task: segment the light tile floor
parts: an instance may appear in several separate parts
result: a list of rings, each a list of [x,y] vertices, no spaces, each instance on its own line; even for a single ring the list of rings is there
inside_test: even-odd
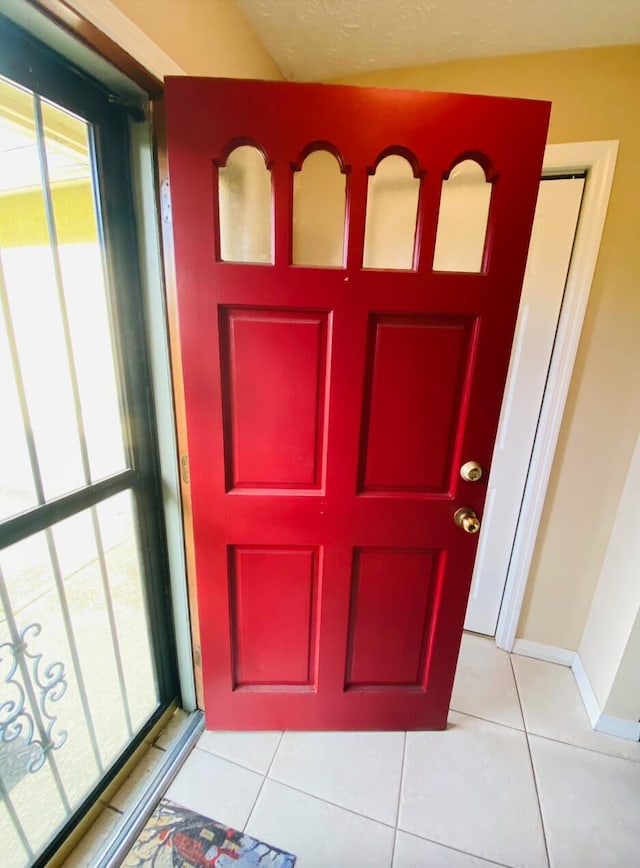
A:
[[[640,744],[592,732],[570,669],[500,652],[492,640],[465,634],[446,732],[376,733],[204,733],[166,794],[175,801],[298,855],[297,868],[461,868],[492,865],[563,868],[635,867],[640,864]]]

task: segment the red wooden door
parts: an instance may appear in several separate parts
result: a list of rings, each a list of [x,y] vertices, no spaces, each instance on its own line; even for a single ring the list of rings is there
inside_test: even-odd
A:
[[[477,541],[453,522],[456,509],[468,506],[481,516],[536,199],[549,113],[547,103],[469,96],[231,80],[169,78],[166,87],[169,158],[187,419],[207,727],[229,729],[412,729],[445,727]],[[293,172],[316,147],[338,155],[347,180],[344,261],[335,268],[292,265]],[[391,153],[405,156],[420,182],[414,257],[406,270],[363,267],[368,183],[382,157]],[[237,146],[259,147],[272,176],[273,264],[221,261],[238,240],[220,223],[219,178]],[[436,272],[433,265],[442,181],[456,164],[469,157],[480,163],[491,183],[491,202],[480,273]],[[468,483],[459,476],[460,465],[473,458],[485,468],[481,481]]]

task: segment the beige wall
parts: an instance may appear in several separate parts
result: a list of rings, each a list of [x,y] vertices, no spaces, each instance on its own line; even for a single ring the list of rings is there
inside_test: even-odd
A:
[[[270,55],[245,21],[232,0],[111,0],[114,4],[180,66],[190,75],[269,79],[281,79],[282,75]]]
[[[638,667],[640,659],[640,612],[633,626],[605,705],[602,710],[604,714],[623,720],[635,722],[640,719],[640,687],[638,677]]]
[[[580,657],[601,709],[611,716],[637,721],[640,717],[640,680],[637,675],[640,662],[640,540],[635,513],[640,487],[640,440],[639,436],[634,452],[585,628],[579,648]]]
[[[640,422],[639,380],[640,364],[640,167],[640,46],[558,52],[448,63],[355,76],[342,81],[352,84],[470,92],[552,100],[553,104],[549,141],[555,143],[591,140],[620,139],[620,149],[609,211],[539,534],[518,635],[531,640],[572,649],[578,647],[602,564]]]

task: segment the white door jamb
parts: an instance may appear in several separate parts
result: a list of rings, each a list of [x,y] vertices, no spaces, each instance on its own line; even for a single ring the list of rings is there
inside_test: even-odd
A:
[[[558,328],[522,503],[495,636],[497,646],[507,651],[512,651],[549,479],[596,263],[612,184],[618,147],[618,141],[601,141],[551,145],[546,147],[542,175],[587,171],[587,176],[582,205]]]

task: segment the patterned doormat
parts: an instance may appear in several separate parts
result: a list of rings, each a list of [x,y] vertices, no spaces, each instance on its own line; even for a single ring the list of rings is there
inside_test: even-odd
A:
[[[265,868],[293,868],[296,861],[295,856],[214,821],[163,798],[155,810],[123,863],[126,868],[178,868],[248,868],[253,865]]]

